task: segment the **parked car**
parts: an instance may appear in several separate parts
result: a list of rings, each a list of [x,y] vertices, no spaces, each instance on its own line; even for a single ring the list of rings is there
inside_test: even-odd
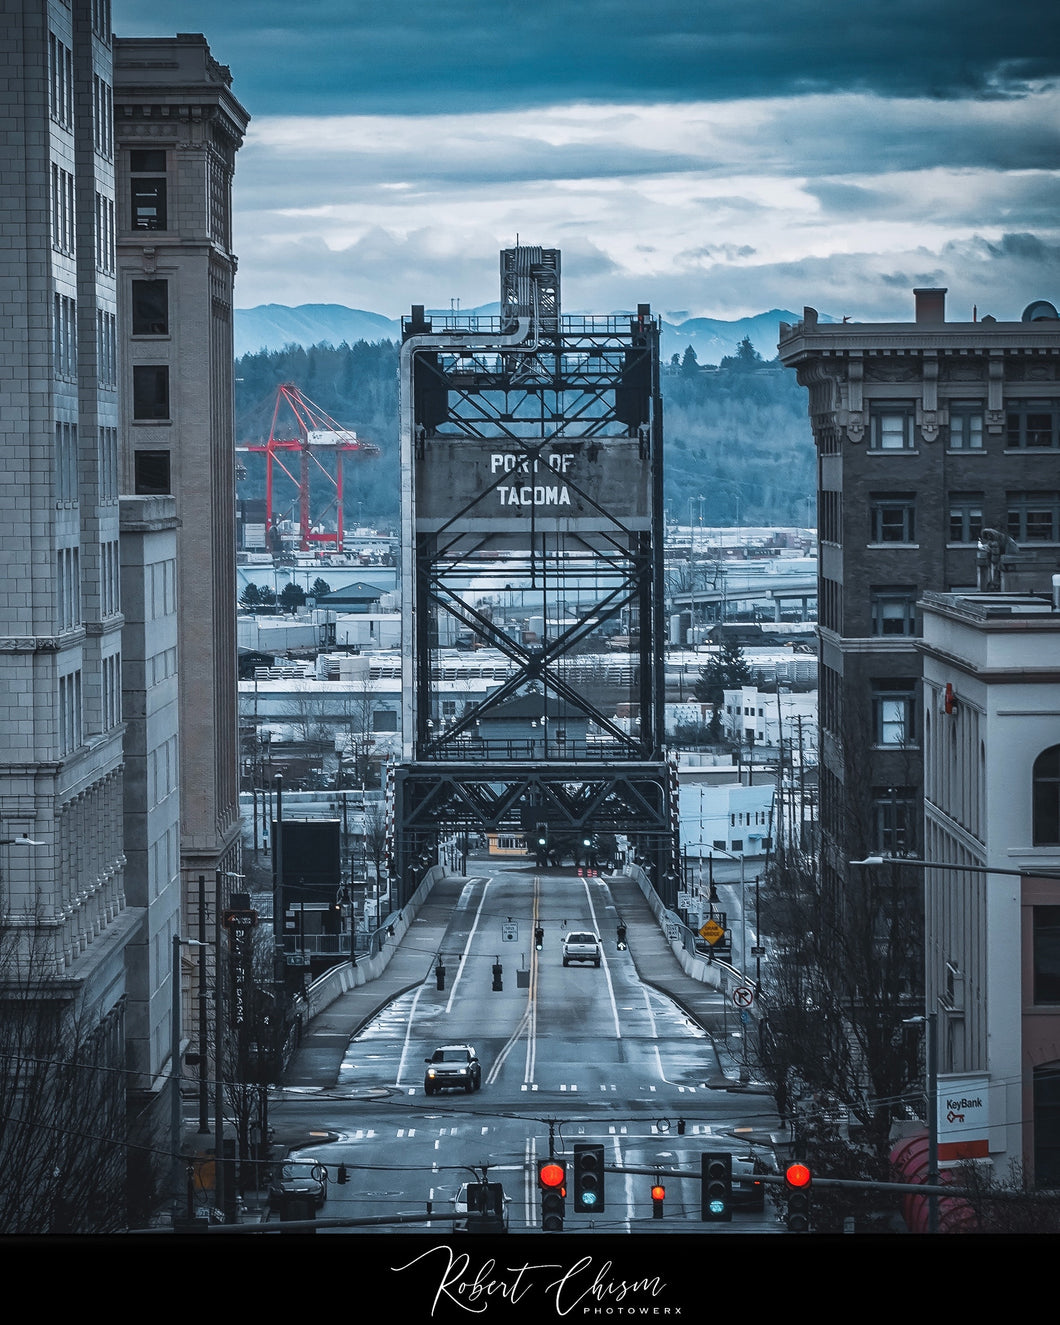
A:
[[[567,966],[574,962],[591,962],[596,968],[601,965],[601,952],[600,941],[597,935],[590,931],[572,931],[567,934],[563,941],[563,966]]]
[[[294,1196],[311,1198],[317,1210],[323,1206],[327,1198],[328,1186],[328,1175],[326,1166],[315,1160],[288,1159],[282,1163],[279,1175],[269,1187],[269,1207],[278,1208],[285,1198]]]
[[[764,1210],[767,1185],[758,1180],[761,1174],[777,1174],[778,1168],[774,1156],[756,1150],[747,1155],[734,1155],[732,1163],[733,1184],[732,1189],[733,1209]]]
[[[465,1044],[439,1046],[425,1061],[427,1065],[424,1078],[424,1087],[426,1095],[432,1095],[442,1088],[459,1088],[471,1093],[481,1087],[481,1066],[474,1047]]]

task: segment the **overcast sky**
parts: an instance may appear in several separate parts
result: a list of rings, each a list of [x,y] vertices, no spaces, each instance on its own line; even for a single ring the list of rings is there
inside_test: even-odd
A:
[[[670,319],[701,315],[725,318],[805,305],[857,320],[911,320],[913,286],[948,286],[948,318],[1016,318],[1033,298],[1060,302],[1060,23],[1057,0],[894,0],[886,5],[812,0],[457,0],[113,0],[113,29],[122,37],[203,32],[253,120],[236,169],[237,305],[337,303],[398,317],[414,303],[468,308],[498,297],[498,250],[519,240],[562,249],[564,311],[608,312],[646,302]]]

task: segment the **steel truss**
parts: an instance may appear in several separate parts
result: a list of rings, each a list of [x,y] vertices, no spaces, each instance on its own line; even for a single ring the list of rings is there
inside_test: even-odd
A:
[[[392,872],[400,898],[414,890],[445,832],[519,832],[543,820],[557,829],[635,836],[668,905],[675,901],[677,845],[673,777],[663,756],[662,577],[662,417],[659,381],[659,326],[645,304],[634,315],[572,318],[560,315],[558,251],[522,247],[501,254],[501,318],[426,318],[421,307],[404,320],[402,358],[404,714],[405,749],[393,781]],[[445,697],[439,651],[457,637],[469,647],[495,650],[514,667],[506,681],[459,706]],[[586,657],[619,633],[635,662],[623,701],[585,685]]]

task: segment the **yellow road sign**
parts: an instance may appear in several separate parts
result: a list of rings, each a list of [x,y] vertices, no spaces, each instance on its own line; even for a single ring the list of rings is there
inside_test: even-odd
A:
[[[712,919],[710,919],[700,928],[699,933],[701,937],[713,946],[723,937],[725,932],[724,928]]]

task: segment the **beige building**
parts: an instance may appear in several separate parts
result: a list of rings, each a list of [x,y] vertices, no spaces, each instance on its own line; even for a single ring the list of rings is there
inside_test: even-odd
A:
[[[172,587],[179,623],[179,776],[181,815],[179,845],[184,921],[189,937],[212,936],[215,880],[226,895],[241,870],[238,794],[234,408],[232,186],[236,154],[249,121],[247,113],[232,93],[230,72],[213,58],[203,35],[181,34],[165,38],[115,38],[114,47],[118,332],[122,350],[119,387],[124,407],[121,458],[122,489],[140,497],[173,496],[179,522],[176,581]],[[191,1006],[189,1028],[197,1036],[197,1005]],[[200,893],[206,897],[207,916],[200,915]]]
[[[940,1108],[940,1155],[965,1153],[990,1158],[1002,1177],[1016,1164],[1037,1186],[1060,1187],[1060,849],[1060,609],[1046,597],[1014,593],[928,594],[921,601],[923,628],[925,858],[968,869],[927,870],[925,879],[926,1007],[937,1014],[940,1097],[974,1100],[961,1125],[953,1120],[962,1110]]]

